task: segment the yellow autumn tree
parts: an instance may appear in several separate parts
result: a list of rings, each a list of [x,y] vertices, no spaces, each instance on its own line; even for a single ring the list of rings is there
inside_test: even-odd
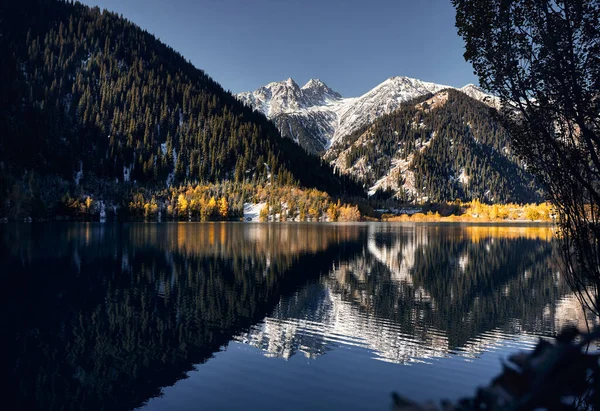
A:
[[[487,213],[490,220],[494,220],[498,218],[499,214],[499,206],[496,204],[494,204],[489,207],[488,206],[488,211]]]
[[[206,221],[208,217],[207,200],[203,197],[199,199],[199,203],[198,203],[200,219],[202,221]]]
[[[192,215],[192,217],[198,217],[200,214],[200,203],[198,198],[194,196],[190,199],[188,207],[189,211]]]
[[[525,207],[524,214],[525,219],[533,221],[540,219],[540,214],[536,205],[534,204],[530,204]]]
[[[499,206],[498,213],[497,217],[500,219],[504,219],[503,220],[508,218],[510,214],[510,205],[501,205],[503,206]]]
[[[343,205],[345,206],[340,207],[340,213],[339,220],[348,222],[349,221],[359,221],[361,216],[357,206]]]
[[[212,196],[208,202],[206,206],[207,211],[206,213],[209,218],[214,216],[216,214],[217,210],[217,202],[214,196]]]
[[[226,197],[222,197],[219,201],[219,214],[221,218],[226,219],[228,217],[229,213],[229,205]]]
[[[546,203],[543,203],[538,206],[539,218],[542,220],[547,221],[551,221],[554,214],[554,211],[550,203],[544,202]]]
[[[313,205],[309,207],[308,214],[312,221],[317,221],[320,216],[320,213],[317,207],[318,206]]]
[[[334,222],[338,221],[340,214],[340,202],[339,199],[337,203],[331,203],[328,208],[327,210],[327,214],[329,218],[330,221]]]
[[[480,217],[484,213],[484,209],[483,205],[478,199],[474,199],[469,205],[469,212],[472,216],[473,217]]]
[[[264,221],[268,221],[269,212],[269,208],[268,204],[265,204],[265,206],[261,208],[260,212],[259,213],[259,221],[264,222]]]
[[[177,211],[180,217],[181,216],[185,216],[187,212],[188,208],[188,202],[186,198],[183,194],[179,194],[177,201]]]
[[[87,212],[90,212],[93,202],[93,201],[89,195],[86,199],[85,204]]]
[[[155,197],[152,197],[151,201],[144,204],[144,219],[148,219],[154,216],[158,211],[158,205],[157,205]]]

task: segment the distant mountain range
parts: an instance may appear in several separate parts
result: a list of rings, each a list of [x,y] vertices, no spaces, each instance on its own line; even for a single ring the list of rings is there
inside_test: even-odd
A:
[[[493,115],[493,110],[500,107],[500,100],[471,83],[459,89],[406,77],[394,77],[385,81],[360,97],[344,98],[320,80],[312,79],[301,88],[291,78],[283,82],[271,83],[255,91],[237,94],[239,100],[264,114],[276,124],[282,135],[294,140],[308,151],[319,154],[338,171],[352,176],[361,182],[371,195],[382,194],[408,202],[445,201],[457,199],[468,200],[475,198],[492,202],[524,202],[541,200],[540,192],[535,182],[512,152],[509,136]]]
[[[311,79],[301,88],[291,77],[284,81],[270,83],[252,92],[239,93],[235,96],[245,104],[264,114],[277,125],[282,135],[292,139],[311,152],[321,154],[338,141],[363,126],[371,123],[378,118],[395,110],[402,104],[419,97],[450,88],[449,86],[427,82],[412,78],[399,76],[390,78],[359,97],[345,98],[318,79]],[[486,93],[474,85],[470,84],[459,90],[471,97],[492,105],[498,105],[498,99]]]

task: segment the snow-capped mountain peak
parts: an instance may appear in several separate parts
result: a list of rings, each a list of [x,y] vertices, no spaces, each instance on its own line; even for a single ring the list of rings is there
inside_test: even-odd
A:
[[[342,96],[337,92],[328,87],[325,83],[318,79],[310,79],[301,89],[304,95],[307,104],[311,106],[316,105],[323,104],[328,102],[342,99]]]
[[[359,97],[345,98],[318,79],[310,79],[301,89],[292,78],[279,82],[270,83],[252,92],[239,93],[236,98],[262,112],[268,117],[275,120],[282,134],[295,140],[311,151],[321,153],[340,139],[381,116],[399,108],[401,104],[427,94],[434,94],[444,89],[453,88],[449,86],[424,81],[404,76],[398,76],[389,78]],[[493,107],[499,107],[499,99],[484,92],[475,85],[470,84],[459,90],[464,93]]]
[[[328,88],[328,86],[323,82],[319,79],[313,79],[311,78],[302,88],[303,90],[307,89],[320,88]]]
[[[451,88],[449,86],[428,82],[404,76],[395,76],[389,78],[373,89],[374,90],[381,88],[392,87],[397,90],[407,92],[411,92],[420,95],[441,90],[445,88]]]
[[[288,86],[295,88],[299,87],[298,86],[297,83],[292,79],[294,78],[288,77],[290,78],[286,79],[284,83]]]
[[[261,112],[270,118],[281,113],[292,112],[296,111],[305,107],[302,97],[302,92],[298,85],[291,77],[286,80],[277,82],[272,82],[260,88],[253,92],[238,93],[237,98],[245,104],[248,105]]]
[[[398,108],[401,104],[423,95],[431,93],[435,93],[449,87],[449,86],[426,82],[417,79],[401,76],[389,78],[374,88],[363,95],[355,99],[348,105],[347,109],[339,111],[338,125],[331,140],[330,145],[334,143],[341,138],[353,132],[362,126],[370,123],[380,116],[391,112]]]

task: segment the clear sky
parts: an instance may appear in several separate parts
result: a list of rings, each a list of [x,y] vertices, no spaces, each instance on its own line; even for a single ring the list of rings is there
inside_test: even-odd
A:
[[[391,76],[407,76],[451,86],[462,86],[468,83],[478,83],[471,66],[463,60],[464,45],[454,26],[454,10],[449,0],[133,0],[83,0],[85,4],[96,5],[122,14],[178,51],[196,66],[204,70],[225,88],[235,92],[253,90],[272,81],[279,81],[291,77],[301,86],[310,78],[318,78],[346,97],[359,96]]]

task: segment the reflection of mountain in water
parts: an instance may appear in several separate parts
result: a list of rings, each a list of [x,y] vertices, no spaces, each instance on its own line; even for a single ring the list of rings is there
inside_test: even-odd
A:
[[[468,356],[478,355],[495,344],[516,338],[515,334],[552,333],[571,319],[573,297],[565,297],[569,289],[558,276],[549,227],[474,227],[417,225],[413,226],[371,226],[361,253],[334,266],[318,284],[311,284],[278,304],[272,315],[246,333],[242,333],[237,339],[261,348],[270,356],[288,358],[298,351],[313,359],[340,344],[364,347],[372,351],[377,359],[401,363],[456,353]]]
[[[308,282],[328,273],[330,267],[360,251],[362,231],[358,226],[203,224],[135,224],[131,225],[4,225],[0,227],[0,262],[3,284],[9,292],[3,295],[1,325],[6,346],[1,354],[6,392],[11,394],[3,397],[6,409],[132,409],[160,392],[160,388],[174,383],[196,364],[201,364],[238,334],[270,313],[281,298],[292,294]]]
[[[0,225],[0,276],[6,291],[1,300],[3,315],[0,321],[6,347],[0,355],[7,396],[3,397],[7,409],[133,409],[185,376],[196,364],[200,367],[234,338],[260,347],[269,355],[287,358],[300,351],[313,359],[340,345],[369,349],[377,359],[401,363],[457,353],[474,356],[521,333],[552,333],[573,314],[573,301],[563,298],[568,291],[556,273],[548,230],[508,228],[412,225],[226,224],[36,225]]]

